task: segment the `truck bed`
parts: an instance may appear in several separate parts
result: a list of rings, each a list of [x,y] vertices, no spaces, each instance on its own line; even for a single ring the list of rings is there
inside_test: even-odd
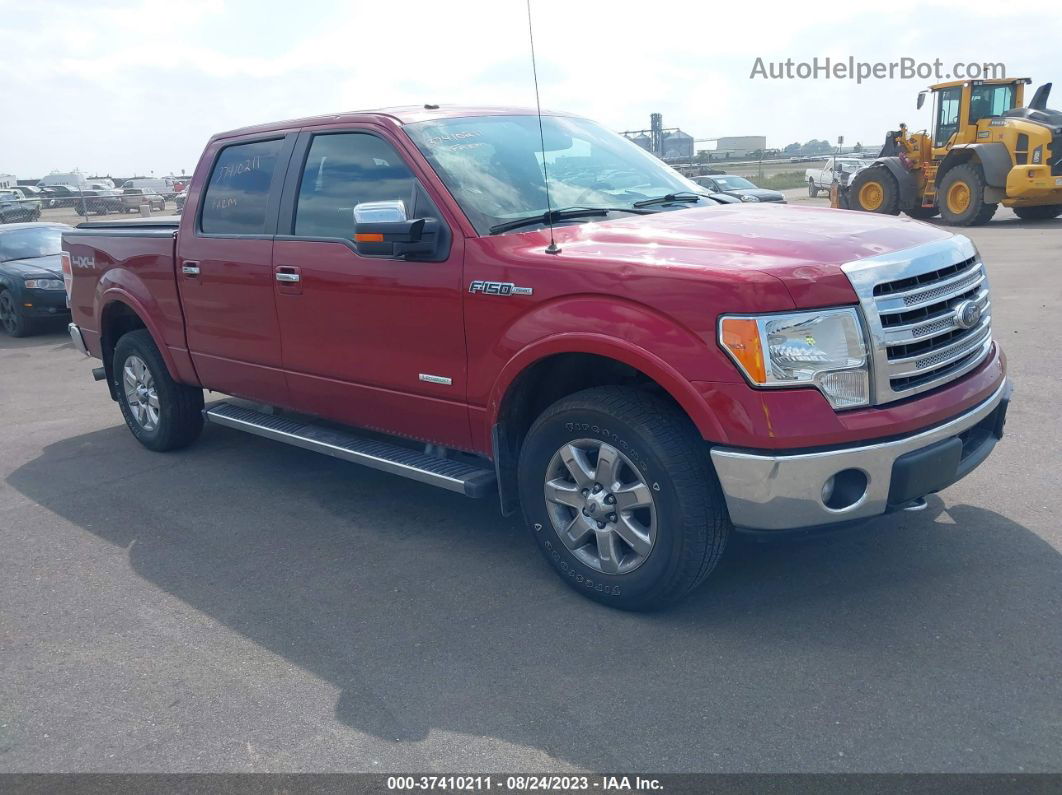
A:
[[[175,271],[175,247],[180,217],[165,217],[153,218],[87,221],[63,233],[63,247],[71,256],[72,270],[69,302],[73,321],[80,327],[87,347],[93,355],[102,356],[98,311],[99,303],[117,299],[148,323],[165,357],[184,354],[185,342],[183,323]]]
[[[75,228],[79,230],[88,230],[101,229],[111,231],[115,230],[128,229],[136,231],[144,231],[162,229],[172,234],[179,226],[182,217],[174,215],[175,216],[166,216],[125,219],[87,221],[77,224]]]

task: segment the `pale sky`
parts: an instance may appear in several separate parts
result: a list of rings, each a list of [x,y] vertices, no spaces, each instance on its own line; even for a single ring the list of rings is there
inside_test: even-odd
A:
[[[0,47],[5,63],[0,126],[0,171],[31,179],[57,169],[122,176],[193,170],[205,140],[214,132],[277,119],[398,104],[448,103],[534,106],[524,0],[450,0],[446,2],[329,0],[0,0]],[[878,147],[887,131],[904,119],[913,129],[928,126],[930,110],[915,111],[915,98],[925,80],[752,80],[749,76],[757,56],[769,61],[824,59],[892,60],[1004,62],[1009,76],[1031,76],[1035,86],[1052,79],[1059,83],[1051,107],[1062,107],[1062,15],[1057,0],[874,3],[543,0],[533,0],[542,106],[588,116],[615,130],[648,127],[650,112],[663,112],[665,126],[678,126],[699,138],[760,134],[774,147],[818,137]]]

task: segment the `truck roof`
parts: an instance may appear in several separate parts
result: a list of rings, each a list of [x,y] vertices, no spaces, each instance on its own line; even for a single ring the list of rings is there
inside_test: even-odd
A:
[[[333,123],[349,123],[379,121],[384,118],[400,125],[428,120],[489,115],[534,115],[538,112],[533,108],[497,106],[433,105],[428,104],[350,111],[292,119],[244,127],[216,134],[212,139],[220,139],[262,132],[266,132]],[[544,110],[542,114],[546,116],[574,116],[575,114]]]

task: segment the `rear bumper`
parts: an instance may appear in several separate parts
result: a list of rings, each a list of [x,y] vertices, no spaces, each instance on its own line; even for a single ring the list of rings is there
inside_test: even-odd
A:
[[[91,355],[88,350],[80,329],[75,323],[69,323],[67,329],[73,344],[78,351],[87,356]]]
[[[894,439],[861,446],[848,446],[795,454],[762,453],[722,447],[713,448],[711,454],[734,526],[758,530],[785,530],[825,525],[872,517],[901,507],[918,498],[943,489],[965,476],[987,457],[1001,436],[1012,386],[1005,380],[989,398],[951,419],[929,429]]]

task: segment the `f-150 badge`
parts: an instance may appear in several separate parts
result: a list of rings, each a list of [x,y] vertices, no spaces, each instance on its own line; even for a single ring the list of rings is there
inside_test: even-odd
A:
[[[502,282],[478,280],[473,280],[469,287],[469,294],[481,293],[489,295],[498,295],[502,296],[517,295],[533,295],[533,288],[527,287],[520,287],[510,282]]]

